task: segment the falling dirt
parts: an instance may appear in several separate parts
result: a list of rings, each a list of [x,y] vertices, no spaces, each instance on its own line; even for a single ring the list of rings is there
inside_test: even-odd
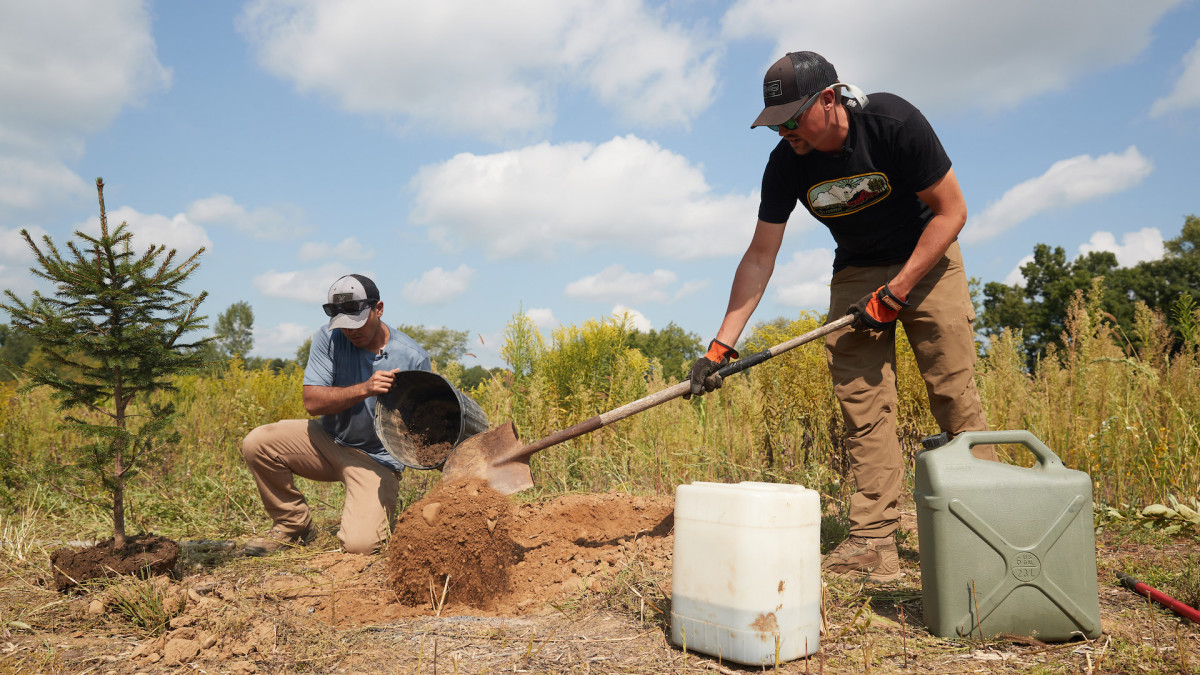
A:
[[[414,405],[411,409],[392,414],[383,413],[380,421],[386,445],[407,465],[422,468],[430,468],[441,466],[457,441],[460,430],[460,407],[456,401],[445,399],[433,399]]]
[[[70,590],[89,580],[124,575],[155,576],[168,573],[175,567],[179,556],[179,546],[175,541],[151,534],[141,534],[128,537],[124,549],[115,549],[113,539],[102,541],[95,545],[84,549],[62,548],[51,553],[51,567],[54,573],[54,583],[57,590],[62,591]]]

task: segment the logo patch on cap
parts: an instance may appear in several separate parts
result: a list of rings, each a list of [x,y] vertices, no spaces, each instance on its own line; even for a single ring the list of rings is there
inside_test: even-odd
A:
[[[765,82],[764,81],[763,92],[764,97],[777,97],[782,95],[782,80],[774,80]]]
[[[355,299],[353,293],[334,293],[331,302],[336,303],[340,303],[349,301],[353,301]]]

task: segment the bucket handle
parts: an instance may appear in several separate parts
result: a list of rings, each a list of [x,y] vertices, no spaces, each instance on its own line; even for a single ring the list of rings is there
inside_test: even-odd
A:
[[[993,431],[982,431],[962,432],[955,440],[962,438],[968,448],[982,444],[1022,444],[1037,457],[1038,465],[1044,469],[1060,469],[1065,468],[1060,458],[1039,439],[1027,430],[995,430]]]

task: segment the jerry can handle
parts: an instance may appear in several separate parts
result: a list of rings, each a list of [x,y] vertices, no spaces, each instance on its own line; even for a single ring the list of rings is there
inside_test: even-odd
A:
[[[994,431],[983,431],[963,432],[956,437],[956,441],[960,438],[970,447],[982,444],[1022,444],[1037,457],[1039,466],[1046,469],[1065,468],[1060,458],[1039,439],[1027,430],[996,430]]]

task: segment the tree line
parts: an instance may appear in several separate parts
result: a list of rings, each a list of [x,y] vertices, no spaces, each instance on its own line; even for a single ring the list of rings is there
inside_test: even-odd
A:
[[[1034,247],[1033,260],[1021,267],[1024,283],[1011,285],[992,281],[984,286],[982,308],[976,326],[984,336],[998,335],[1006,329],[1020,329],[1027,360],[1031,366],[1053,344],[1060,344],[1072,296],[1078,291],[1088,292],[1095,283],[1101,293],[1101,309],[1107,314],[1123,340],[1132,347],[1140,347],[1137,326],[1139,304],[1163,316],[1173,331],[1177,349],[1196,329],[1196,309],[1200,304],[1200,218],[1188,215],[1179,235],[1164,242],[1164,255],[1161,259],[1141,262],[1131,267],[1120,267],[1113,252],[1094,251],[1069,261],[1062,248],[1039,244]]]
[[[1195,309],[1200,306],[1200,218],[1188,215],[1179,235],[1164,242],[1165,255],[1160,259],[1142,262],[1130,267],[1119,267],[1114,253],[1098,250],[1069,261],[1063,248],[1039,243],[1033,247],[1033,259],[1021,268],[1023,283],[1009,285],[992,281],[983,286],[976,327],[982,336],[997,336],[1006,329],[1019,329],[1028,362],[1031,366],[1052,344],[1060,342],[1072,296],[1078,291],[1088,291],[1097,280],[1101,283],[1102,307],[1132,346],[1138,345],[1136,308],[1139,303],[1164,316],[1181,343],[1196,328]],[[239,300],[219,314],[213,326],[213,339],[199,348],[208,368],[217,373],[238,357],[248,369],[267,368],[275,371],[306,366],[310,340],[306,340],[290,359],[249,356],[254,346],[254,313],[249,303]],[[471,356],[470,331],[398,323],[396,328],[413,338],[442,370],[454,363],[463,368],[458,384],[469,391],[500,369],[465,365],[465,357]],[[684,377],[687,366],[706,348],[699,335],[686,331],[673,322],[660,330],[628,332],[628,346],[659,362],[668,376]],[[0,380],[15,380],[14,366],[49,366],[32,337],[12,325],[0,324]],[[779,317],[762,324],[786,324],[791,318]]]

